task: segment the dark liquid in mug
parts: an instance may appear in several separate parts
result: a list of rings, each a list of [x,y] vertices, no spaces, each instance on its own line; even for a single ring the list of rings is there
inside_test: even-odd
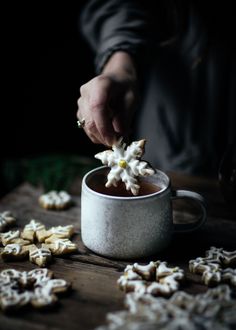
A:
[[[119,182],[117,187],[112,186],[112,187],[107,188],[106,186],[105,188],[105,182],[106,181],[102,180],[104,182],[98,182],[101,180],[97,180],[97,182],[92,185],[91,188],[95,191],[106,195],[115,196],[126,197],[130,197],[134,196],[131,192],[126,190],[125,185],[124,183],[120,182]],[[157,192],[161,190],[162,188],[152,183],[146,181],[142,181],[141,183],[140,181],[140,188],[138,196],[140,196],[149,195]]]

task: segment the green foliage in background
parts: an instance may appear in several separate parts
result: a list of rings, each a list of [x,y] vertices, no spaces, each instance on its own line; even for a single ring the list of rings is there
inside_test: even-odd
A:
[[[1,171],[2,181],[4,182],[5,190],[9,191],[22,182],[26,181],[36,186],[43,186],[44,190],[46,191],[54,189],[59,190],[63,189],[67,190],[75,178],[79,176],[83,176],[86,172],[99,165],[100,166],[96,160],[75,155],[55,154],[57,155],[45,155],[36,157],[13,160],[9,159],[2,162]]]

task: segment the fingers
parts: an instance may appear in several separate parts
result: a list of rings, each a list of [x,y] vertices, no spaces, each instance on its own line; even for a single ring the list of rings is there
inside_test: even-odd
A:
[[[133,106],[135,98],[134,96],[134,92],[131,88],[130,90],[126,92],[123,98],[121,98],[122,101],[119,106],[124,111],[120,111],[116,113],[115,114],[112,121],[113,127],[116,132],[120,135],[124,136],[129,134],[129,133],[131,122],[133,111]]]
[[[88,116],[86,111],[85,111],[88,106],[83,103],[85,103],[84,99],[80,97],[77,102],[78,106],[77,117],[79,120],[84,119],[85,123],[83,127],[84,130],[87,135],[93,143],[98,144],[103,144],[103,140],[98,131],[97,130],[96,126],[92,118],[92,116]]]
[[[86,84],[82,86],[80,90],[81,96],[78,101],[78,109],[77,116],[79,119],[84,118],[85,120],[84,130],[91,140],[95,143],[99,143],[111,146],[113,144],[115,139],[116,133],[112,124],[112,112],[109,106],[110,95],[111,87],[111,83],[109,80],[96,77]]]
[[[122,136],[124,135],[126,131],[126,127],[124,117],[122,113],[117,113],[112,120],[112,124],[115,131],[118,135]]]

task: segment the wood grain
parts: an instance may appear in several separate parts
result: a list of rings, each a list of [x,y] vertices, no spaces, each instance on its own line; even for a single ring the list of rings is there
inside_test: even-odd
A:
[[[112,260],[95,254],[84,246],[81,240],[80,229],[80,195],[74,196],[74,206],[65,211],[48,211],[41,208],[38,203],[38,198],[42,191],[26,183],[16,189],[2,199],[0,203],[0,211],[11,210],[17,218],[17,227],[21,228],[33,218],[43,223],[48,227],[59,225],[74,224],[76,232],[72,240],[78,244],[79,253],[65,257],[54,257],[54,262],[48,266],[53,271],[56,278],[63,278],[72,284],[72,289],[68,293],[61,296],[57,305],[53,308],[39,311],[28,307],[17,312],[5,314],[0,313],[0,329],[7,330],[44,330],[48,329],[53,330],[67,329],[74,330],[83,330],[92,329],[105,322],[105,317],[108,312],[123,309],[124,293],[119,290],[116,283],[124,268],[129,263],[135,260]],[[203,292],[207,289],[201,284],[199,276],[188,272],[188,260],[204,255],[205,250],[212,246],[223,247],[230,250],[236,249],[235,239],[236,235],[236,224],[233,210],[228,210],[221,198],[216,184],[189,177],[179,177],[172,174],[172,183],[175,188],[191,189],[201,193],[207,198],[209,210],[207,223],[197,232],[186,235],[175,235],[169,247],[163,252],[145,259],[136,261],[145,263],[151,260],[165,260],[172,265],[178,265],[186,270],[186,280],[182,285],[182,289],[192,293]],[[0,270],[8,268],[14,268],[18,270],[29,270],[37,267],[28,261],[10,262],[4,262],[0,259]],[[183,210],[183,206],[176,206],[175,213],[175,220],[191,221],[197,213],[191,207]]]

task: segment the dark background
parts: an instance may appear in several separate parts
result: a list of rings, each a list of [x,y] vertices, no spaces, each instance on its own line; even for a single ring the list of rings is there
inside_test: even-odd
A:
[[[99,147],[92,144],[83,131],[77,128],[76,112],[80,86],[94,76],[93,55],[89,47],[83,38],[79,28],[79,19],[81,11],[86,1],[69,2],[65,1],[60,2],[30,1],[21,2],[9,3],[0,11],[3,20],[1,50],[2,56],[2,71],[1,130],[1,189],[2,193],[11,188],[25,178],[19,172],[19,164],[27,159],[31,160],[46,156],[59,154],[68,155],[68,159],[72,155],[92,157]],[[12,176],[10,185],[7,181],[6,176]]]
[[[33,1],[16,3],[11,7],[5,8],[2,12],[5,21],[3,32],[5,40],[1,48],[3,53],[4,87],[4,95],[5,101],[1,111],[6,117],[3,124],[8,136],[14,137],[11,142],[5,135],[4,153],[8,156],[14,156],[31,155],[37,153],[51,151],[73,151],[89,153],[87,147],[92,145],[77,127],[76,120],[77,100],[80,86],[94,75],[93,60],[93,55],[84,40],[79,29],[79,16],[85,1],[79,1],[74,3],[64,1],[49,5],[44,2]]]

